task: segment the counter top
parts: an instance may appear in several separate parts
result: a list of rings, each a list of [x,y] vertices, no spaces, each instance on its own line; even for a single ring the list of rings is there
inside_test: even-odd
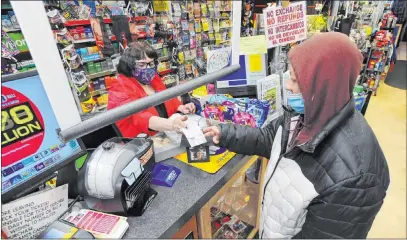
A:
[[[123,237],[124,239],[137,238],[147,239],[158,238],[170,238],[204,206],[228,181],[235,173],[239,171],[250,158],[243,155],[237,155],[232,159],[215,174],[210,174],[188,165],[182,162],[172,158],[161,162],[181,169],[181,173],[172,188],[163,187],[154,185],[151,186],[159,193],[146,211],[141,217],[128,217],[129,228]]]

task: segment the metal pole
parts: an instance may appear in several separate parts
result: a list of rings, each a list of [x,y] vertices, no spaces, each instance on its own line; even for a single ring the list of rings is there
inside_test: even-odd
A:
[[[181,85],[171,88],[165,90],[143,98],[139,99],[97,115],[91,118],[58,133],[59,137],[62,142],[67,142],[72,139],[78,138],[95,131],[101,128],[114,123],[119,120],[146,109],[150,107],[155,106],[165,101],[183,94],[199,87],[213,82],[240,69],[240,65],[234,65],[218,71],[199,77]]]
[[[281,70],[281,63],[280,56],[282,47],[281,46],[277,46],[274,51],[273,61],[276,61],[277,63],[277,74],[279,75],[280,79],[280,86],[281,100],[281,104],[283,105],[287,104],[285,103],[285,99],[284,88],[285,90],[284,83],[283,73]],[[282,2],[279,0],[276,5],[279,7],[282,5]]]

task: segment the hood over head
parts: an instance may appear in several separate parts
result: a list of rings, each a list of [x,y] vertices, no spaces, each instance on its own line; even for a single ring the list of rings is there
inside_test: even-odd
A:
[[[325,125],[348,103],[352,96],[353,89],[361,69],[363,58],[356,45],[345,34],[334,32],[317,34],[289,51],[289,59],[297,79],[304,101],[305,110],[304,115],[304,127],[300,132],[296,139],[298,144],[306,143],[322,130]]]

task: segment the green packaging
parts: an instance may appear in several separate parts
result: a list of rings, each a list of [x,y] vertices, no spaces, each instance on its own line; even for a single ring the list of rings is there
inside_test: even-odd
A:
[[[93,62],[90,62],[88,63],[87,64],[88,73],[91,74],[92,74],[96,72],[96,70],[95,66]]]
[[[95,66],[95,71],[97,72],[101,72],[102,71],[102,67],[100,62],[94,64]]]

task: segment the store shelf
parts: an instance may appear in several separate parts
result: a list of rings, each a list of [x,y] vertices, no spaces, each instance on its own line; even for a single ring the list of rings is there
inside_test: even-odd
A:
[[[84,60],[81,62],[85,63],[97,61],[103,60],[106,58],[96,58],[98,59]]]
[[[163,57],[159,57],[158,59],[160,62],[163,61],[167,61],[171,59],[171,56],[161,56]]]
[[[376,47],[372,47],[373,50],[387,51],[389,51],[389,47],[381,47],[383,48]]]
[[[89,79],[93,79],[108,75],[114,74],[117,71],[113,69],[109,69],[111,70],[108,70],[96,73],[90,74],[87,75]]]
[[[4,27],[5,32],[16,32],[21,31],[21,28],[6,28]]]
[[[88,39],[76,40],[72,43],[76,44],[85,43],[91,42],[95,42],[95,38],[92,38]]]
[[[64,23],[64,26],[68,27],[79,26],[86,25],[90,25],[90,20],[88,19],[84,19],[86,20],[71,20]],[[140,17],[135,17],[131,18],[132,20],[137,21],[147,20],[149,18],[147,17],[144,16]],[[104,18],[106,19],[103,19],[104,23],[110,24],[111,22],[112,24],[112,19],[108,18]],[[130,22],[130,18],[128,18],[129,20]]]
[[[382,73],[383,71],[384,70],[378,71],[380,70],[370,69],[368,68],[365,70],[373,72],[378,72]]]
[[[96,90],[92,92],[90,92],[91,96],[94,97],[99,95],[106,94],[108,93],[107,89],[103,89],[99,90]]]
[[[1,4],[1,9],[4,10],[13,10],[11,4]]]
[[[172,69],[170,69],[157,73],[160,75],[165,75],[171,73],[172,73]]]
[[[36,69],[32,69],[24,72],[20,72],[4,75],[1,76],[1,81],[2,83],[19,79],[33,76],[38,75],[38,73]]]

